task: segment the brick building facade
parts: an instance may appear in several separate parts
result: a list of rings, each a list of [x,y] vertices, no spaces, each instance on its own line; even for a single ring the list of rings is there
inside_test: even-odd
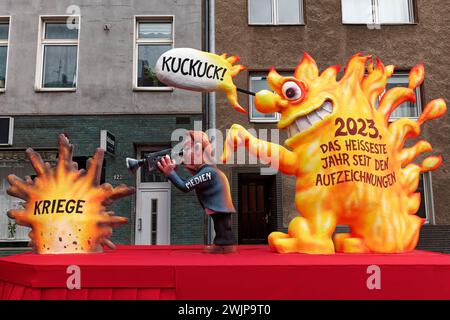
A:
[[[249,68],[237,77],[236,86],[256,92],[268,86],[264,79],[270,66],[274,66],[279,73],[292,75],[304,52],[308,52],[316,61],[321,71],[327,67],[338,64],[344,67],[350,57],[359,52],[380,57],[385,64],[396,65],[396,72],[389,86],[403,86],[410,69],[421,61],[425,66],[425,82],[418,90],[419,101],[416,105],[405,106],[405,113],[398,115],[416,117],[426,102],[441,97],[447,100],[450,96],[450,86],[447,80],[447,68],[450,64],[449,45],[444,39],[450,31],[449,7],[445,1],[439,0],[354,1],[350,0],[285,1],[275,0],[233,0],[229,1],[217,1],[216,16],[216,53],[226,52],[241,57],[241,63]],[[259,174],[260,165],[224,167],[231,181],[236,208],[249,201],[238,196],[243,188],[264,189],[260,196],[254,191],[254,199],[265,198],[261,202],[265,211],[256,222],[241,217],[235,221],[235,230],[240,236],[240,242],[263,242],[268,230],[286,230],[289,221],[298,214],[294,207],[295,179],[280,174],[263,178]],[[422,137],[432,143],[435,154],[443,154],[444,162],[439,169],[422,177],[419,188],[422,194],[422,206],[419,213],[429,221],[423,229],[419,246],[439,250],[449,250],[450,200],[447,186],[450,180],[449,145],[449,115],[423,126]],[[258,130],[276,128],[277,115],[265,118],[252,108],[251,97],[241,93],[238,100],[249,109],[248,117],[233,111],[224,97],[219,97],[217,101],[217,126],[223,133],[234,123]],[[265,225],[258,235],[248,233],[248,223],[255,225]],[[285,133],[280,133],[280,142],[286,139]],[[434,18],[438,11],[441,19]]]

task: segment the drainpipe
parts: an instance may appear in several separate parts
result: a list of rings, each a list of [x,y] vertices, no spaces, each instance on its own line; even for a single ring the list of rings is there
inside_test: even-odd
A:
[[[215,0],[204,0],[204,50],[215,54]],[[205,106],[203,114],[203,127],[205,131],[209,129],[215,129],[216,127],[216,96],[215,92],[205,93]],[[215,235],[213,227],[212,218],[206,215],[205,216],[205,224],[204,244],[211,244]],[[213,146],[213,150],[216,150],[215,145],[216,139],[215,132],[212,130],[208,134]]]
[[[209,9],[209,48],[210,52],[215,53],[215,0],[209,0],[210,4]],[[216,129],[216,93],[211,91],[209,101],[209,124],[210,128]],[[215,234],[213,226],[212,218],[208,216],[208,243],[212,244]],[[213,144],[213,150],[217,150],[216,147],[216,139],[215,132],[212,131],[210,138]]]

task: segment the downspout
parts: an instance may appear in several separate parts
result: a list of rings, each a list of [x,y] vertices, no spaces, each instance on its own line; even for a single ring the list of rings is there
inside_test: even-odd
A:
[[[215,0],[209,0],[210,4],[209,9],[209,51],[215,54]],[[212,91],[209,95],[209,127],[216,130],[216,93]],[[212,244],[215,234],[213,226],[212,218],[208,216],[208,243]],[[210,137],[213,144],[213,150],[217,150],[216,141],[215,130],[211,130]]]
[[[204,0],[204,50],[215,54],[215,0]],[[208,133],[210,139],[214,150],[216,150],[216,138],[214,130],[216,127],[216,96],[215,92],[205,93],[203,120],[203,125],[204,131],[211,129]],[[205,223],[204,244],[211,244],[215,235],[211,217],[205,215]]]

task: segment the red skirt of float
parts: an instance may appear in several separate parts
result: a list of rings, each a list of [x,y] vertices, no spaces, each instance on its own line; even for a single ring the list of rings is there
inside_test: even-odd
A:
[[[240,246],[236,254],[202,254],[202,246],[118,246],[118,249],[100,254],[68,255],[37,255],[29,253],[0,258],[0,299],[29,299],[38,300],[59,299],[112,300],[131,299],[344,299],[450,299],[450,255],[420,251],[402,254],[338,254],[334,255],[278,254],[270,252],[267,246]],[[72,265],[79,266],[81,271],[81,289],[68,290],[66,282],[69,276],[66,269]],[[380,289],[368,289],[368,269],[371,265],[380,266]]]

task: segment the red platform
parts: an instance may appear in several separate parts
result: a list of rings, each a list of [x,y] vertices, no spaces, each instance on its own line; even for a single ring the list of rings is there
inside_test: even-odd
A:
[[[119,246],[117,250],[100,254],[74,255],[49,255],[21,254],[0,259],[0,299],[276,299],[450,299],[450,255],[419,251],[396,255],[376,254],[356,255],[338,254],[334,255],[278,254],[270,252],[267,246],[239,246],[237,254],[203,254],[201,246]],[[66,272],[68,265],[78,265],[81,269],[81,290],[67,290],[66,282],[69,276]],[[367,285],[367,267],[374,264],[381,268],[381,290],[368,290]]]

